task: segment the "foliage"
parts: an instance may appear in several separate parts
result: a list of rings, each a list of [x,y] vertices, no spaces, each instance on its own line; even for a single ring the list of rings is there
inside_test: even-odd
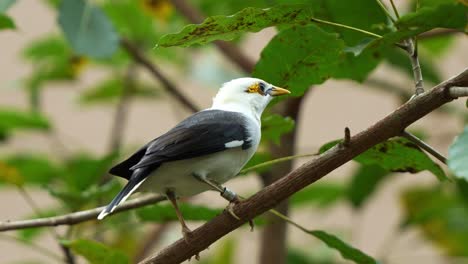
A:
[[[450,147],[449,151],[448,164],[450,169],[454,172],[456,176],[461,178],[468,179],[468,147],[467,149],[468,141],[468,126],[466,126],[463,132],[456,138],[454,142]]]
[[[193,61],[212,56],[213,49],[204,48],[219,40],[230,41],[234,45],[240,44],[253,33],[272,27],[277,30],[262,50],[251,75],[291,90],[294,97],[310,95],[311,87],[316,87],[331,79],[364,82],[375,68],[383,64],[412,79],[413,70],[407,54],[401,47],[408,38],[418,38],[418,57],[426,86],[442,82],[446,76],[440,70],[439,60],[446,55],[454,56],[452,52],[457,36],[418,37],[422,33],[440,28],[466,32],[468,6],[464,0],[428,0],[412,1],[406,12],[393,23],[376,0],[358,0],[350,1],[330,0],[220,1],[208,0],[185,1],[208,16],[201,24],[187,24],[187,19],[170,0],[122,0],[116,1],[46,0],[49,11],[58,17],[59,32],[37,32],[37,37],[21,48],[20,56],[30,69],[18,84],[26,98],[27,107],[0,106],[0,144],[8,149],[0,155],[0,191],[14,189],[24,194],[32,190],[48,194],[57,203],[48,208],[38,203],[25,218],[47,217],[100,206],[112,199],[121,188],[122,183],[106,174],[108,169],[124,156],[118,147],[108,149],[98,155],[75,144],[61,143],[61,129],[54,122],[61,113],[50,113],[47,89],[58,82],[70,87],[74,81],[81,84],[80,77],[99,73],[85,89],[69,89],[84,110],[91,105],[109,109],[116,115],[110,118],[120,130],[125,131],[133,104],[125,104],[126,100],[143,98],[156,105],[167,98],[141,72],[145,70],[121,44],[121,38],[134,44],[144,56],[180,85],[189,78]],[[467,256],[468,178],[468,126],[449,147],[448,166],[456,179],[448,182],[444,170],[416,145],[403,138],[394,138],[376,145],[355,158],[356,166],[349,172],[339,170],[347,180],[322,180],[294,194],[290,199],[291,211],[319,210],[323,214],[339,205],[359,214],[376,193],[396,177],[412,177],[398,173],[428,171],[441,180],[421,187],[416,183],[402,193],[401,202],[403,215],[401,231],[411,228],[420,230],[426,239],[442,249],[446,257]],[[90,263],[130,263],[148,240],[148,225],[178,220],[170,203],[161,203],[114,215],[105,221],[86,223],[65,231],[62,244]],[[329,230],[301,230],[323,242],[323,248],[306,246],[288,251],[288,263],[338,263],[335,250],[344,258],[356,263],[375,263],[379,261],[344,241],[352,241],[346,236],[334,236],[335,229]],[[307,138],[315,136],[313,131],[302,131],[301,120],[276,114],[268,108],[262,117],[262,142],[259,150],[244,168],[255,168],[240,173],[247,175],[259,174],[271,169],[271,164],[313,155],[298,155],[273,161],[266,145],[281,144],[281,138],[298,127]],[[201,259],[203,263],[235,263],[237,252],[240,248],[235,238],[230,238]],[[207,222],[224,209],[182,202],[180,208],[186,220]],[[0,0],[0,31],[13,30],[9,34],[23,33],[15,24],[26,18],[12,16],[10,9],[16,0]],[[31,246],[42,238],[47,228],[34,228],[16,232],[15,238]],[[38,136],[46,142],[54,142],[52,154],[40,151],[22,139],[26,135],[39,132]],[[333,141],[319,148],[321,154],[342,141]],[[155,122],[161,113],[151,113],[145,120]],[[219,64],[231,77],[239,74],[232,69]],[[15,148],[16,139],[29,148],[20,151]],[[259,230],[265,222],[261,219],[255,219]],[[240,195],[254,191],[249,185]],[[301,108],[299,117],[310,114]],[[194,93],[187,91],[188,98],[196,97]],[[330,109],[321,109],[325,117]],[[456,117],[452,112],[446,111],[445,115]],[[113,134],[108,138],[120,137]]]

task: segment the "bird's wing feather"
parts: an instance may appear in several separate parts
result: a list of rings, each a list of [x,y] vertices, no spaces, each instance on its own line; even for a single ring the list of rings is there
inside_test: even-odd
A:
[[[246,150],[253,143],[246,125],[247,119],[240,113],[217,110],[206,110],[198,113],[191,116],[166,133],[152,141],[128,159],[111,169],[111,173],[120,176],[130,176],[133,170],[149,166],[156,167],[165,162],[192,158],[210,154],[221,151],[231,147],[241,147]],[[237,142],[240,144],[226,144],[231,142]]]

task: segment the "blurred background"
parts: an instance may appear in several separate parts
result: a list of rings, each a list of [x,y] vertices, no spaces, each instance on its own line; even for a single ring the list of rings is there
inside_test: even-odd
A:
[[[102,177],[110,166],[148,141],[162,134],[193,112],[165,90],[165,86],[121,47],[111,58],[95,59],[75,53],[65,38],[58,24],[57,0],[41,1],[18,0],[8,10],[16,25],[16,29],[0,31],[0,130],[0,221],[55,215],[106,205],[124,183],[121,179]],[[440,183],[432,173],[425,171],[415,174],[382,172],[375,168],[368,169],[374,178],[356,177],[366,168],[353,161],[346,164],[291,200],[290,217],[307,228],[324,230],[334,234],[384,263],[468,263],[468,220],[467,203],[458,192],[468,191],[467,183]],[[222,83],[234,78],[248,75],[213,44],[187,48],[153,48],[163,34],[176,32],[191,21],[169,0],[122,0],[118,1],[90,1],[102,9],[120,34],[132,43],[153,63],[164,76],[200,109],[209,107],[213,97]],[[349,127],[352,134],[359,132],[394,110],[411,96],[413,84],[408,58],[397,55],[385,57],[362,83],[350,80],[329,80],[308,90],[301,103],[301,110],[295,121],[296,137],[293,145],[295,154],[315,154],[323,144],[343,137],[344,127]],[[142,219],[134,211],[113,216],[101,223],[91,221],[73,227],[43,228],[0,233],[0,263],[57,263],[63,255],[56,236],[69,240],[83,238],[99,241],[126,254],[134,262],[165,247],[181,237],[177,221]],[[444,32],[430,35],[419,43],[426,88],[457,74],[468,65],[468,40],[463,33]],[[462,131],[467,115],[464,101],[459,100],[419,121],[409,128],[445,155],[454,137]],[[201,253],[201,263],[258,263],[263,225],[259,224],[253,233],[245,226],[231,233]],[[288,263],[348,263],[335,252],[316,239],[289,226],[287,232]],[[204,16],[234,13],[248,6],[268,7],[276,1],[255,1],[249,2],[199,0],[186,2]],[[257,33],[247,33],[232,42],[250,61],[258,61],[262,50],[278,31],[274,28],[268,28]],[[245,197],[262,188],[263,181],[253,172],[228,182],[227,186]],[[190,199],[189,203],[204,208],[223,208],[227,203],[215,193],[207,192]],[[270,159],[268,147],[280,141],[274,137],[268,139],[255,161]],[[427,207],[436,212],[423,220],[416,220],[419,209]],[[411,8],[411,1],[395,1],[402,13]],[[292,162],[296,168],[311,158],[299,158]],[[278,122],[289,133],[292,120]],[[206,221],[189,221],[189,226],[194,229]],[[364,191],[353,194],[353,187]],[[280,144],[291,144],[283,138]]]

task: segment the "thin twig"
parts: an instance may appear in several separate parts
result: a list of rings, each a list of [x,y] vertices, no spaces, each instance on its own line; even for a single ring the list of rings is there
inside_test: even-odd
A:
[[[423,149],[430,154],[436,158],[440,161],[445,164],[447,164],[447,159],[440,153],[431,146],[426,143],[411,133],[406,131],[403,131],[401,135],[414,143],[418,146]]]
[[[5,240],[11,241],[15,243],[20,243],[33,249],[40,253],[53,259],[61,263],[63,262],[63,260],[61,256],[52,251],[45,247],[43,247],[34,243],[24,241],[16,237],[3,234],[0,234],[0,239]]]
[[[74,225],[83,222],[91,220],[95,220],[98,215],[106,206],[96,208],[58,216],[43,218],[24,220],[12,221],[8,221],[0,222],[0,232],[3,231],[14,230],[38,227],[54,226],[65,225]],[[153,204],[167,199],[163,196],[154,194],[149,194],[126,202],[120,206],[116,208],[114,213],[121,212]]]
[[[346,126],[344,132],[345,136],[344,134],[344,139],[342,143],[343,146],[345,147],[349,147],[351,138],[351,133],[349,128],[347,127]]]
[[[390,0],[391,5],[397,19],[401,18],[400,17],[398,11],[396,7],[396,5],[395,5],[393,0]]]
[[[387,16],[392,22],[394,25],[396,22],[396,21],[390,13],[386,7],[381,1],[382,0],[376,0],[376,1],[380,7],[384,12]]]
[[[416,42],[412,39],[408,39],[403,42],[406,44],[406,50],[411,62],[414,77],[415,85],[415,95],[417,96],[423,93],[424,93],[423,79],[421,69],[420,63],[419,62],[417,49]]]
[[[130,41],[124,38],[122,38],[120,42],[121,46],[133,57],[134,61],[138,63],[147,69],[154,77],[160,81],[166,91],[170,93],[175,98],[183,105],[193,112],[199,111],[199,108],[181,91],[177,87],[177,86],[170,81],[165,76],[144,54],[139,48]]]
[[[222,41],[215,41],[214,43],[224,56],[231,60],[235,64],[246,73],[250,74],[253,70],[256,63],[249,58],[236,46],[228,42]],[[204,21],[204,17],[200,11],[194,6],[190,4],[184,0],[172,0],[172,3],[177,10],[183,15],[192,23],[198,24]]]
[[[75,258],[70,249],[66,247],[60,242],[61,238],[61,237],[58,233],[54,228],[46,228],[49,232],[55,239],[62,251],[64,255],[66,263],[69,264],[74,264],[76,263]],[[34,200],[29,194],[23,187],[18,186],[18,190],[22,196],[26,201],[33,211],[34,213],[40,217],[44,215],[39,207]]]
[[[116,107],[115,112],[110,138],[109,151],[111,153],[118,153],[120,152],[123,136],[123,132],[126,122],[128,109],[130,100],[135,88],[136,66],[132,62],[128,67],[124,78],[122,92],[120,96],[119,101]]]
[[[346,25],[332,22],[315,18],[312,18],[311,21],[313,21],[317,23],[329,25],[334,26],[339,28],[343,28],[349,30],[354,31],[370,36],[377,38],[382,38],[382,36],[375,33],[371,32],[361,29]]]
[[[275,159],[271,160],[252,166],[248,168],[243,169],[240,173],[242,174],[246,173],[250,171],[256,170],[260,168],[271,166],[275,164],[291,160],[299,158],[310,157],[319,155],[317,154],[319,153],[316,153],[312,154],[304,154],[288,156]]]
[[[228,212],[224,212],[207,223],[192,231],[189,244],[182,238],[166,248],[141,262],[141,264],[174,263],[180,263],[203,250],[222,237],[259,215],[275,207],[281,202],[300,190],[315,182],[373,146],[392,137],[400,135],[402,131],[410,125],[444,104],[453,100],[447,94],[449,87],[458,86],[468,86],[468,68],[461,73],[442,83],[425,93],[407,102],[392,113],[365,130],[352,136],[351,140],[353,143],[347,148],[333,147],[324,153],[299,167],[277,181],[261,190],[248,199],[242,201],[234,205],[232,209],[241,220],[234,219]]]

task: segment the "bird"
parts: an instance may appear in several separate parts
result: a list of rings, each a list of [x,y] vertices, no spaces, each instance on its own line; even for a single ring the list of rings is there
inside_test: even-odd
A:
[[[110,174],[127,179],[127,183],[111,202],[106,206],[98,216],[100,221],[110,214],[134,192],[155,192],[166,196],[174,208],[178,219],[181,225],[183,237],[187,240],[191,231],[186,224],[178,206],[177,199],[181,197],[189,197],[210,190],[218,191],[229,202],[228,207],[240,200],[236,193],[222,185],[229,180],[235,177],[255,153],[260,142],[261,134],[261,116],[265,108],[274,97],[289,94],[289,90],[275,86],[257,78],[245,77],[232,80],[223,84],[215,96],[211,107],[193,114],[165,133],[146,144],[125,160],[110,169]],[[238,218],[230,209],[231,215]]]

